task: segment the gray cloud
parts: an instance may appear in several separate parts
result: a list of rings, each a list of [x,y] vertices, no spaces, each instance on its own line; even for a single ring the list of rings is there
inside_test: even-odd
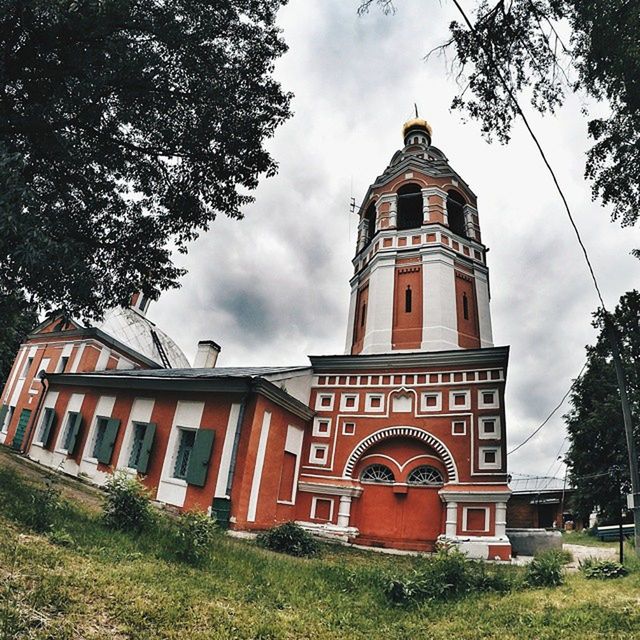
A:
[[[401,143],[400,127],[416,103],[434,127],[434,141],[478,195],[483,241],[490,247],[492,310],[495,343],[512,345],[507,392],[507,426],[511,447],[523,440],[559,402],[584,361],[584,345],[595,339],[589,316],[597,304],[580,252],[552,184],[523,128],[516,125],[510,146],[487,145],[473,123],[466,124],[448,108],[457,88],[441,59],[422,60],[426,52],[446,38],[448,22],[455,16],[447,5],[425,12],[424,0],[403,0],[396,15],[388,18],[375,11],[361,19],[356,16],[357,0],[294,0],[281,11],[280,22],[290,49],[277,66],[277,73],[285,88],[294,92],[294,117],[280,128],[268,146],[280,165],[279,175],[261,183],[243,221],[219,219],[179,262],[190,270],[180,290],[166,293],[149,313],[192,357],[198,339],[212,338],[222,344],[221,366],[306,363],[306,355],[343,352],[356,222],[347,212],[351,195],[358,201]],[[640,244],[639,232],[610,224],[607,212],[591,202],[589,187],[583,179],[584,152],[589,146],[579,100],[571,100],[555,118],[531,118],[566,191],[595,264],[608,305],[612,306],[623,292],[637,285],[640,265],[628,252]],[[554,459],[565,436],[562,418],[566,404],[533,441],[510,458],[511,471],[528,473],[563,472]]]

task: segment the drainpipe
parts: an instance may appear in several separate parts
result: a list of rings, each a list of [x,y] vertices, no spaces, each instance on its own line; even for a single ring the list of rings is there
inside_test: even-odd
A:
[[[37,405],[26,434],[26,438],[24,439],[19,452],[23,455],[27,455],[34,429],[40,413],[41,407],[48,390],[46,375],[42,375],[41,380],[43,387],[43,391],[40,395]]]
[[[225,492],[225,497],[219,498],[214,495],[212,505],[212,515],[220,526],[225,529],[229,527],[231,512],[231,492],[236,464],[242,425],[245,413],[246,406],[251,390],[248,390],[242,397],[236,425],[234,440],[232,448],[231,457]]]

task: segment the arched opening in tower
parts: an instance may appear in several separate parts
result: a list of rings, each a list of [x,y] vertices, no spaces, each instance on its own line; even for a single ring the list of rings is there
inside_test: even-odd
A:
[[[375,203],[371,203],[367,209],[365,213],[365,219],[367,224],[366,231],[366,237],[365,246],[368,246],[371,242],[376,232],[376,208]]]
[[[465,202],[462,196],[457,191],[449,190],[447,196],[447,211],[449,227],[453,233],[462,237],[466,237],[464,213],[464,209],[463,209]]]
[[[397,230],[403,230],[421,228],[423,219],[423,199],[420,186],[415,184],[409,184],[400,188],[397,193],[398,200],[397,209]]]

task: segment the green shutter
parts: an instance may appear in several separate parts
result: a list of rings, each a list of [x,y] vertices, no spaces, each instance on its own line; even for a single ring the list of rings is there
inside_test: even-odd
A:
[[[82,421],[82,417],[80,413],[70,412],[69,416],[69,420],[73,420],[72,424],[69,427],[70,431],[67,438],[68,445],[67,448],[67,452],[69,455],[73,454],[76,445],[77,439],[81,425]]]
[[[204,486],[207,475],[209,460],[210,460],[215,436],[215,431],[210,429],[197,429],[193,447],[188,464],[186,478],[187,483],[198,486]]]
[[[110,462],[120,426],[120,420],[115,418],[109,418],[107,421],[104,434],[97,457],[98,461],[104,464],[108,465]]]
[[[3,404],[0,408],[0,427],[1,429],[4,424],[4,422],[9,408],[8,405]]]
[[[147,471],[149,464],[150,454],[153,444],[156,428],[156,423],[148,423],[146,426],[138,462],[137,467],[138,472],[145,474]]]
[[[55,418],[55,410],[52,408],[45,408],[44,419],[43,417],[41,436],[41,440],[43,447],[47,447],[50,437]]]

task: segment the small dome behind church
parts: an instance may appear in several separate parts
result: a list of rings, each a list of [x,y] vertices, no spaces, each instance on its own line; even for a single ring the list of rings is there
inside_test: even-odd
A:
[[[168,335],[135,309],[119,307],[108,311],[102,323],[98,324],[97,328],[134,350],[168,368],[189,368],[190,364],[182,350]]]

